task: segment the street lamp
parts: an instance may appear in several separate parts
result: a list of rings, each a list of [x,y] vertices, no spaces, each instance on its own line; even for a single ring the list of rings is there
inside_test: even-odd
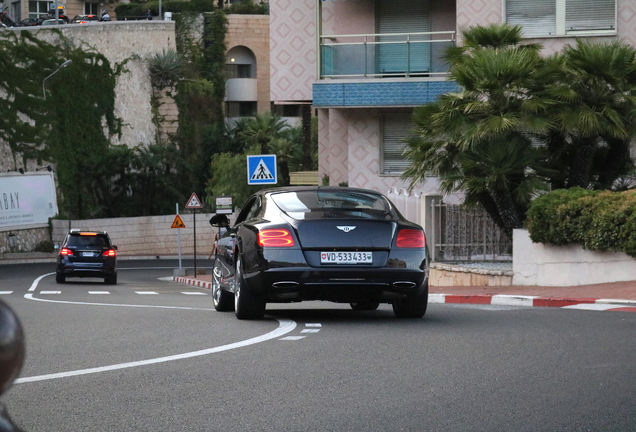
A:
[[[60,65],[57,69],[45,78],[44,79],[42,83],[43,92],[44,100],[46,100],[45,85],[46,80],[52,76],[60,70],[66,67],[72,63],[72,60],[66,60],[65,62]]]

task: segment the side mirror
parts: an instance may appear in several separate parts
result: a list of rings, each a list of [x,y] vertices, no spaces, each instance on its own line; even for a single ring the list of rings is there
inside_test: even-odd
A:
[[[228,217],[224,214],[215,214],[209,221],[210,225],[215,226],[213,227],[225,226],[229,226],[229,221]]]

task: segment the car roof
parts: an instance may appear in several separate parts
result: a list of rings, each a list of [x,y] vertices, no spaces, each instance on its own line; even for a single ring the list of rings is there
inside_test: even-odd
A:
[[[361,192],[382,195],[380,192],[368,189],[347,187],[345,186],[290,186],[286,187],[281,187],[264,189],[256,193],[259,194],[268,194],[288,192],[309,191],[318,191],[333,192],[337,191],[344,192]]]

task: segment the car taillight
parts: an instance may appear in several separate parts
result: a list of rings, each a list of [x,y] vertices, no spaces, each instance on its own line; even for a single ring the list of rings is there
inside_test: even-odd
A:
[[[72,255],[74,254],[73,251],[67,248],[62,248],[59,253],[64,256]]]
[[[288,230],[284,229],[266,229],[258,232],[258,242],[259,246],[268,247],[290,247],[294,246],[294,240],[292,236]]]
[[[115,257],[116,255],[116,251],[113,249],[111,249],[106,251],[102,254],[105,256],[111,257]]]
[[[398,232],[396,246],[402,248],[422,248],[426,246],[426,241],[425,236],[423,231],[412,229],[404,229]]]

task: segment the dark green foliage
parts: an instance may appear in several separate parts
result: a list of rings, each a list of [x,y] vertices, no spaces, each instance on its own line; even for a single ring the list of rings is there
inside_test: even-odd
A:
[[[529,209],[526,224],[532,241],[560,246],[571,244],[580,244],[584,249],[597,251],[624,252],[636,258],[636,190],[620,192],[604,191],[591,191],[579,188],[573,188],[566,190],[557,190],[536,199]]]
[[[35,244],[37,245],[33,248],[33,252],[38,252],[51,253],[55,251],[54,245],[52,241],[50,240],[45,240]]]
[[[239,3],[235,3],[224,9],[225,13],[230,14],[242,14],[265,15],[269,15],[269,4],[262,1],[255,3],[251,0],[242,0]]]

